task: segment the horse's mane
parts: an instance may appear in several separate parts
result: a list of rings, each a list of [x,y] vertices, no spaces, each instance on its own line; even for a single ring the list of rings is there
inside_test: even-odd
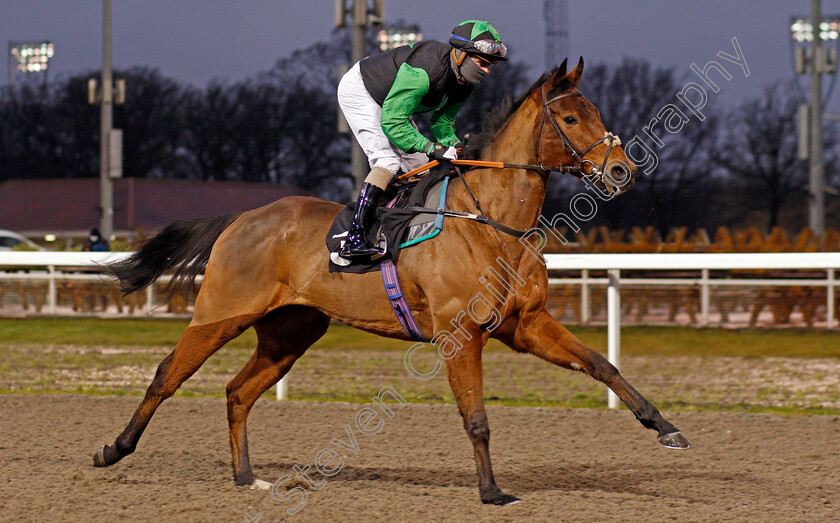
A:
[[[541,86],[552,76],[556,73],[558,67],[557,66],[543,74],[524,94],[514,100],[509,96],[505,96],[500,105],[487,112],[482,119],[480,132],[469,139],[467,147],[463,156],[466,159],[478,159],[492,142],[508,120],[524,102],[532,92]]]

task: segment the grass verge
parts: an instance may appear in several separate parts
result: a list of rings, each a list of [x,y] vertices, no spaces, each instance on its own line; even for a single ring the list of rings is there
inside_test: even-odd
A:
[[[672,327],[628,327],[622,330],[622,374],[662,410],[699,410],[793,414],[840,414],[840,333],[815,330],[733,330]],[[33,319],[0,319],[0,393],[69,393],[99,395],[143,395],[160,361],[169,353],[188,322],[184,320],[140,319],[37,318]],[[410,402],[453,403],[444,371],[430,381],[412,379],[403,366],[403,356],[410,343],[381,338],[340,325],[333,325],[325,336],[296,365],[290,376],[290,398],[302,400],[366,402],[382,388],[391,385]],[[490,342],[484,356],[485,398],[488,404],[518,406],[604,407],[605,386],[579,373],[568,372],[529,355],[518,354],[497,342]],[[176,394],[194,397],[224,397],[226,383],[244,366],[257,342],[251,329],[210,358]],[[606,328],[570,328],[588,345],[603,351],[606,344]],[[431,369],[433,350],[426,348],[415,362]]]
[[[740,329],[630,326],[622,328],[622,354],[657,356],[690,355],[700,356],[840,358],[840,332],[815,329]],[[68,318],[0,318],[0,343],[8,345],[53,345],[173,347],[188,324],[188,320],[135,318],[127,319]],[[315,347],[322,349],[342,349],[404,352],[409,345],[405,342],[383,338],[335,323]],[[570,330],[587,344],[597,350],[604,351],[606,346],[606,329],[602,327],[585,327],[569,326]],[[256,336],[252,328],[227,345],[236,348],[252,348],[256,346]],[[509,352],[508,348],[492,339],[486,350]]]

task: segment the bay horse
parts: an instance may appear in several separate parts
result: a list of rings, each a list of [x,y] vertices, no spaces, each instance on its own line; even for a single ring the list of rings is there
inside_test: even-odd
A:
[[[110,267],[128,293],[152,284],[162,273],[174,271],[174,283],[188,288],[203,268],[205,275],[195,302],[194,315],[172,352],[160,364],[143,400],[114,444],[101,447],[94,455],[95,466],[110,466],[132,453],[156,409],[216,351],[251,326],[257,331],[257,348],[245,366],[227,385],[227,409],[234,481],[238,487],[256,483],[249,460],[245,420],[256,400],[289,371],[297,359],[326,332],[331,318],[357,329],[392,338],[410,341],[385,298],[379,274],[329,273],[324,239],[336,214],[345,206],[311,197],[289,197],[240,215],[174,222],[125,260]],[[481,502],[499,505],[519,501],[495,485],[489,449],[490,431],[483,400],[482,351],[489,338],[496,338],[517,352],[530,353],[561,367],[581,371],[611,388],[645,427],[657,431],[659,442],[668,448],[689,448],[687,439],[600,354],[586,346],[545,310],[548,285],[546,266],[517,237],[475,221],[450,219],[437,238],[401,252],[399,266],[403,293],[422,333],[447,333],[458,338],[460,347],[445,360],[449,383],[474,450]],[[481,160],[514,162],[522,168],[488,168],[469,171],[473,192],[487,216],[513,229],[530,229],[537,226],[551,170],[579,171],[580,176],[601,174],[601,185],[615,194],[629,188],[629,183],[617,184],[599,168],[613,154],[617,162],[610,173],[632,181],[636,169],[601,122],[599,110],[577,90],[584,66],[582,58],[573,70],[566,72],[566,63],[545,74],[507,110],[478,155]],[[481,292],[498,314],[491,328],[463,312],[470,298]],[[475,201],[464,183],[451,183],[447,208],[476,212]],[[498,273],[509,285],[498,285],[493,293],[480,283],[497,258],[503,258],[516,274]],[[458,322],[457,335],[449,333],[453,321]]]

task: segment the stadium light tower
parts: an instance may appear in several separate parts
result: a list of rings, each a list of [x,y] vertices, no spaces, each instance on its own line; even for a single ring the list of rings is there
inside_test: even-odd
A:
[[[838,40],[840,36],[840,17],[821,17],[820,0],[811,0],[811,18],[798,17],[791,19],[791,47],[794,59],[794,68],[797,75],[809,74],[810,78],[810,101],[808,105],[801,106],[799,120],[799,158],[809,160],[809,226],[816,235],[821,238],[825,228],[825,199],[822,122],[824,116],[822,112],[824,102],[822,88],[822,74],[837,74]]]
[[[568,12],[568,4],[566,0],[544,0],[543,8],[544,12],[545,34],[545,62],[546,70],[549,70],[564,59],[569,51],[568,46],[569,37],[568,24],[569,15]]]
[[[366,31],[369,26],[382,24],[384,20],[384,8],[385,0],[373,0],[371,7],[368,0],[335,0],[335,26],[342,29],[348,25],[347,20],[349,16],[352,29],[352,42],[351,65],[365,58],[365,39]],[[355,191],[358,191],[368,170],[367,160],[363,151],[354,138],[351,138],[352,145],[351,156],[351,168],[355,182]],[[343,117],[339,115],[340,122]]]
[[[9,84],[14,84],[15,73],[26,74],[30,74],[35,73],[44,75],[44,83],[46,86],[47,73],[49,66],[49,61],[54,57],[54,43],[47,41],[31,41],[29,42],[9,42],[8,66],[9,68]]]

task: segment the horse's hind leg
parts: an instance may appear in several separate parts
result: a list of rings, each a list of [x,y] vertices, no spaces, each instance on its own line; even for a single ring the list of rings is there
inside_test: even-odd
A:
[[[249,458],[246,427],[247,417],[253,405],[260,396],[287,373],[298,358],[328,330],[329,318],[315,309],[299,306],[288,306],[273,311],[254,325],[258,338],[258,346],[250,360],[242,370],[227,386],[227,406],[234,478],[236,486],[251,485],[254,480],[251,470]]]
[[[626,381],[619,371],[600,354],[585,345],[543,309],[536,314],[523,316],[513,334],[498,333],[498,338],[519,352],[529,352],[559,366],[584,372],[595,379],[604,383],[621,399],[645,427],[657,431],[659,443],[669,448],[686,449],[690,447],[689,442],[675,426],[663,418],[657,409]]]
[[[244,315],[204,325],[188,327],[182,334],[174,350],[160,363],[155,376],[144,397],[126,428],[116,439],[113,445],[105,445],[94,454],[94,465],[98,467],[110,466],[134,451],[138,441],[158,406],[166,399],[174,394],[181,385],[185,381],[214,353],[226,343],[240,334],[259,318],[254,315]]]

